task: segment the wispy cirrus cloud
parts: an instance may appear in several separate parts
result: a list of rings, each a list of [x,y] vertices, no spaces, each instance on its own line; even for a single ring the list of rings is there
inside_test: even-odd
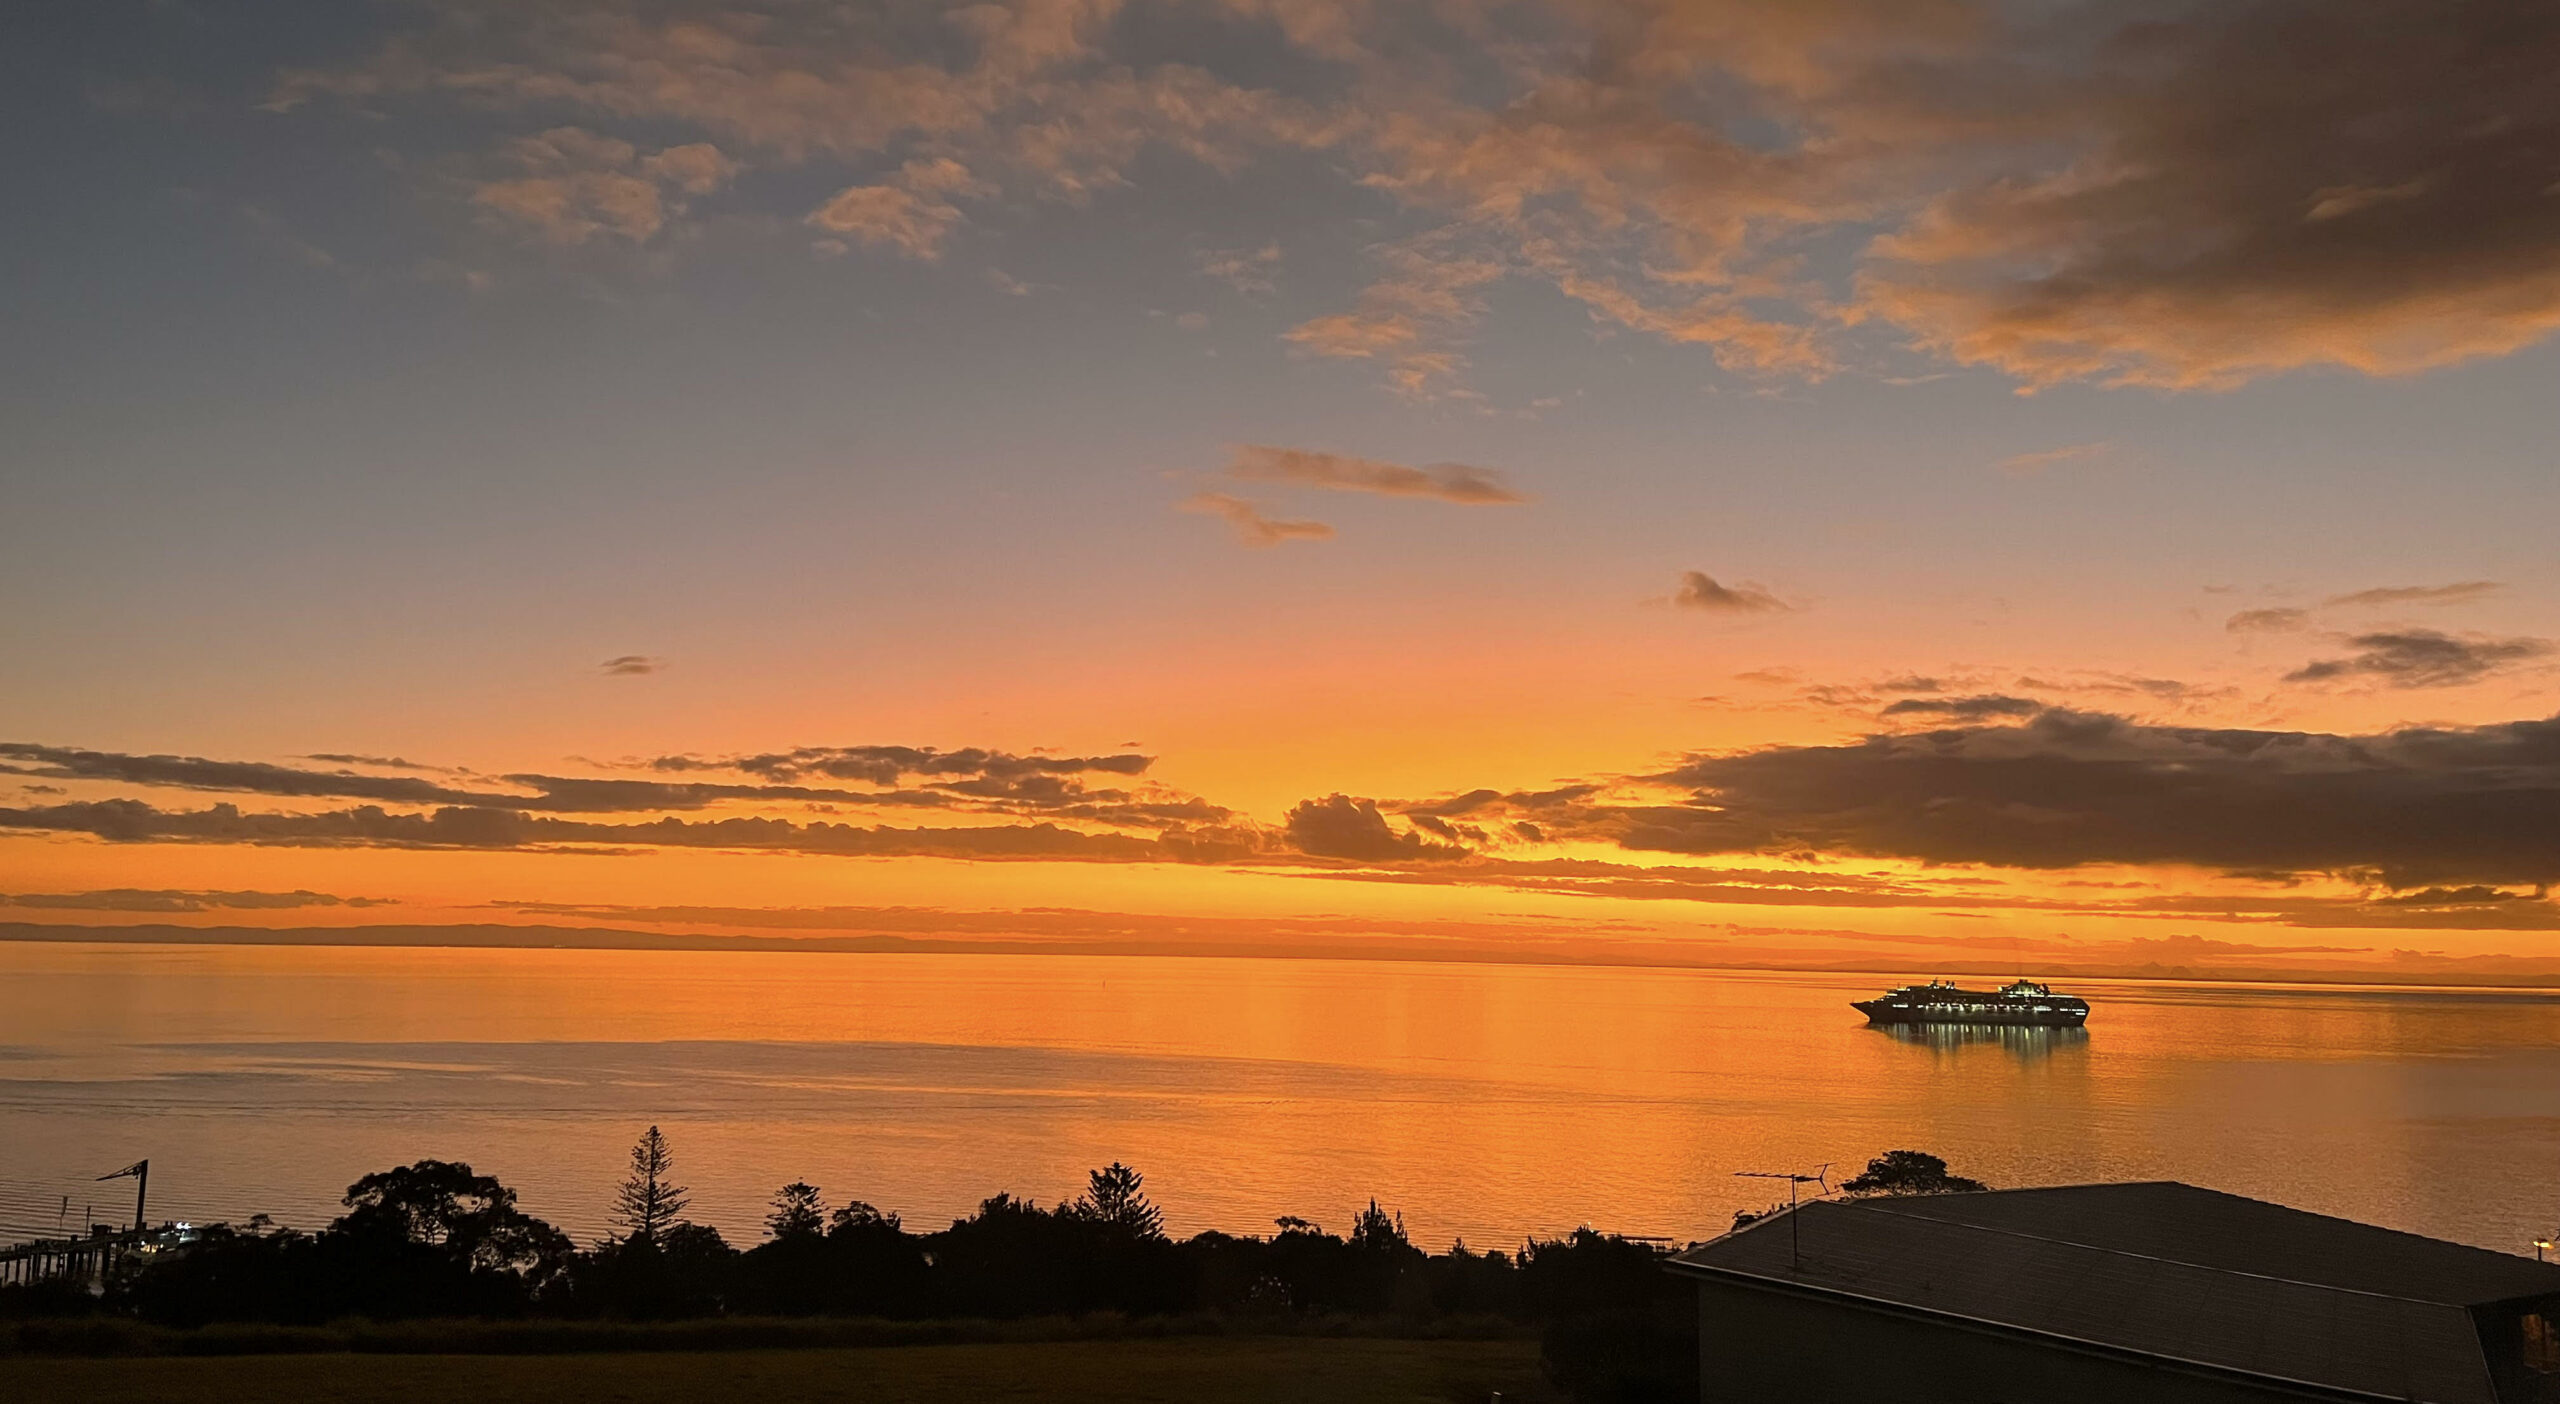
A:
[[[83,911],[133,913],[187,913],[217,910],[282,910],[337,907],[366,908],[398,904],[382,898],[349,897],[298,889],[290,892],[153,889],[127,888],[60,893],[0,894],[0,906],[53,911]]]
[[[2240,611],[2230,616],[2224,624],[2227,632],[2241,633],[2295,632],[2310,628],[2311,614],[2304,609],[2289,607],[2269,607]]]
[[[1177,504],[1179,510],[1219,517],[1227,522],[1238,541],[1249,547],[1266,548],[1292,541],[1328,540],[1336,534],[1332,526],[1316,520],[1276,518],[1267,515],[1259,503],[1227,493],[1201,492]]]
[[[1321,451],[1246,444],[1235,449],[1227,471],[1229,476],[1244,481],[1286,484],[1395,497],[1423,498],[1461,505],[1511,505],[1526,502],[1527,497],[1509,486],[1500,471],[1453,462],[1416,467]]]
[[[441,768],[410,761],[404,758],[344,753],[309,753],[302,758],[337,765],[354,765],[385,769],[417,771],[433,771]]]
[[[1999,470],[2012,476],[2029,477],[2060,464],[2097,458],[2112,452],[2116,447],[2113,441],[2097,441],[2017,454],[2000,460],[1997,466]]]
[[[1353,309],[1311,318],[1286,332],[1283,338],[1303,352],[1323,357],[1369,361],[1382,366],[1390,389],[1409,400],[1426,401],[1446,396],[1472,396],[1457,383],[1469,362],[1457,348],[1459,335],[1487,311],[1482,292],[1508,273],[1503,262],[1454,250],[1445,241],[1428,239],[1372,251],[1386,271],[1357,295]]]
[[[2493,595],[2505,588],[2501,582],[2485,580],[2469,580],[2441,585],[2384,587],[2366,589],[2330,597],[2324,604],[2334,607],[2381,607],[2405,604],[2432,606],[2449,606],[2470,603]]]

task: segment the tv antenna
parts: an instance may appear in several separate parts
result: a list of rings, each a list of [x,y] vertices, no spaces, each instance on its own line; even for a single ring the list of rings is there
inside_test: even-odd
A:
[[[1793,1172],[1735,1172],[1736,1177],[1782,1180],[1789,1183],[1790,1200],[1788,1206],[1789,1214],[1791,1271],[1800,1269],[1800,1231],[1795,1210],[1799,1207],[1801,1186],[1806,1183],[1815,1183],[1821,1187],[1817,1197],[1827,1196],[1830,1192],[1826,1177],[1832,1163],[1825,1162],[1812,1174]]]

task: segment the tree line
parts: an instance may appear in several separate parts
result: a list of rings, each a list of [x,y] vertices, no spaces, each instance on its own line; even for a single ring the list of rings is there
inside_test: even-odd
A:
[[[118,1275],[97,1300],[18,1289],[14,1314],[70,1308],[109,1311],[176,1328],[234,1322],[315,1325],[347,1318],[578,1318],[658,1321],[717,1316],[846,1316],[912,1320],[1086,1315],[1484,1319],[1543,1329],[1550,1372],[1585,1399],[1675,1398],[1695,1374],[1696,1327],[1689,1290],[1661,1267],[1667,1249],[1587,1229],[1505,1251],[1425,1251],[1412,1243],[1399,1217],[1370,1200],[1340,1236],[1298,1216],[1280,1217],[1269,1235],[1170,1237],[1138,1171],[1119,1162],[1092,1172],[1080,1196],[1049,1206],[1000,1192],[945,1228],[915,1232],[896,1215],[855,1199],[831,1206],[817,1186],[797,1181],[775,1191],[759,1240],[743,1249],[685,1215],[690,1203],[668,1138],[654,1125],[640,1136],[612,1208],[613,1233],[586,1247],[518,1206],[516,1192],[463,1162],[428,1160],[367,1175],[346,1189],[343,1215],[316,1233],[276,1228],[262,1220],[205,1228],[197,1240]],[[1847,1187],[1872,1194],[1979,1188],[1920,1152],[1892,1151]]]

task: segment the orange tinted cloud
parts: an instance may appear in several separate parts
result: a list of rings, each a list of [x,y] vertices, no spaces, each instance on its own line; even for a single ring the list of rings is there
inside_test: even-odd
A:
[[[481,207],[560,243],[653,237],[674,200],[724,184],[730,149],[782,164],[825,161],[857,177],[810,218],[824,228],[916,258],[934,257],[960,215],[954,190],[917,179],[918,164],[964,166],[987,193],[1082,202],[1127,186],[1140,153],[1159,148],[1231,174],[1274,152],[1322,152],[1361,188],[1338,192],[1347,209],[1382,192],[1425,227],[1381,248],[1382,277],[1286,334],[1307,353],[1373,361],[1399,393],[1423,400],[1459,394],[1485,289],[1505,276],[1543,279],[1605,326],[1704,348],[1729,370],[1817,379],[1879,352],[1861,329],[2037,386],[2072,380],[2207,389],[2311,365],[2392,375],[2515,350],[2560,329],[2558,165],[2560,16],[2537,0],[2485,0],[2444,11],[2381,0],[2244,0],[2161,15],[2133,3],[2016,10],[1966,2],[1549,0],[1543,11],[1409,10],[1349,0],[1201,0],[1184,22],[1246,36],[1272,22],[1304,63],[1246,63],[1110,0],[1014,0],[959,9],[906,31],[824,8],[784,7],[661,20],[600,3],[441,16],[349,69],[284,75],[270,106],[373,105],[424,94],[506,111],[573,111],[589,122],[690,126],[709,138],[641,158],[592,148],[478,187]],[[1250,291],[1267,287],[1265,243],[1210,270]],[[1502,53],[1500,71],[1468,72],[1451,53]]]
[[[912,258],[930,261],[939,258],[943,239],[964,219],[960,210],[949,201],[954,196],[981,197],[994,194],[994,187],[974,178],[965,166],[948,158],[910,160],[890,183],[852,186],[842,190],[806,217],[808,225],[835,233],[849,235],[866,244],[892,247]]]
[[[1723,613],[1760,613],[1786,610],[1787,606],[1772,593],[1756,584],[1745,582],[1728,587],[1702,571],[1689,571],[1684,574],[1681,585],[1672,597],[1672,603],[1677,607]]]
[[[1509,486],[1499,471],[1456,463],[1433,464],[1420,468],[1322,451],[1247,445],[1236,449],[1228,470],[1229,476],[1246,481],[1283,483],[1387,496],[1425,498],[1462,505],[1515,505],[1529,499]]]
[[[1318,520],[1269,518],[1255,502],[1226,493],[1202,492],[1177,504],[1180,510],[1217,516],[1227,521],[1241,544],[1259,548],[1275,546],[1294,540],[1327,540],[1336,535],[1332,527]]]
[[[472,189],[472,202],[559,245],[578,245],[600,234],[613,234],[635,244],[651,240],[685,205],[682,197],[712,194],[731,180],[738,167],[710,143],[688,143],[642,157],[633,144],[573,127],[561,127],[508,143],[503,160],[522,174],[481,182]]]

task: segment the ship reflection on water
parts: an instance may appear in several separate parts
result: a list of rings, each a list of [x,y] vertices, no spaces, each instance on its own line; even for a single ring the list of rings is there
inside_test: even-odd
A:
[[[1945,1023],[1922,1024],[1870,1024],[1869,1030],[1906,1044],[1947,1052],[1976,1047],[1997,1047],[2024,1061],[2048,1057],[2059,1051],[2085,1049],[2090,1035],[2085,1027],[2064,1027]]]

